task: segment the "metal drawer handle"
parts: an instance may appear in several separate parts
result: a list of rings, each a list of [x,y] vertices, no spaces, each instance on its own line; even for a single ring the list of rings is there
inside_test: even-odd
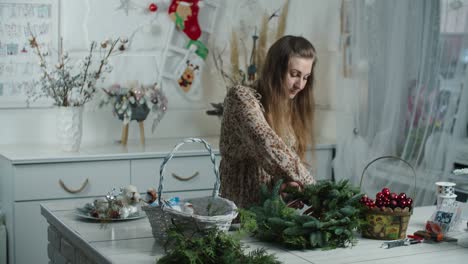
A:
[[[79,189],[73,190],[66,186],[62,180],[60,178],[59,182],[60,186],[66,191],[73,194],[81,192],[87,185],[89,181],[89,179],[87,178]]]
[[[180,181],[189,181],[193,179],[194,178],[199,175],[199,172],[198,171],[196,172],[191,176],[186,178],[176,175],[178,174],[172,173],[172,175],[173,177]]]

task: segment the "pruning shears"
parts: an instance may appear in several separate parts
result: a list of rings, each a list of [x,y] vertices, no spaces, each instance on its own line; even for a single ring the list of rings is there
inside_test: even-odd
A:
[[[396,240],[382,242],[381,248],[385,248],[387,249],[395,247],[404,246],[408,246],[414,244],[420,243],[423,241],[421,240],[416,238],[408,237],[408,238]]]

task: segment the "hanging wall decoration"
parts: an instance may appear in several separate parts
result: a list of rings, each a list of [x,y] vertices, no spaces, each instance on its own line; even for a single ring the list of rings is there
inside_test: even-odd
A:
[[[187,50],[185,54],[178,64],[175,77],[179,86],[186,95],[189,95],[197,92],[196,90],[200,89],[200,73],[204,65],[204,61],[208,54],[208,49],[204,43],[200,39],[202,34],[202,30],[198,20],[198,16],[200,8],[199,4],[199,0],[172,0],[168,10],[168,14],[175,24],[176,28],[184,33],[189,40],[184,48]]]
[[[170,17],[175,23],[177,28],[185,33],[189,40],[185,48],[190,48],[193,44],[196,48],[195,53],[203,59],[207,59],[206,58],[208,54],[208,49],[204,43],[200,40],[199,40],[202,34],[202,30],[200,26],[198,20],[199,8],[199,0],[172,0],[171,4],[168,11]]]
[[[192,65],[194,64],[190,63],[190,60],[187,60],[185,69],[182,74],[178,81],[179,86],[185,91],[183,92],[189,92],[190,89],[193,83],[194,77],[196,73],[199,69],[199,66],[197,65]]]
[[[148,7],[148,9],[149,11],[154,13],[155,12],[158,10],[158,6],[154,3],[151,3]]]
[[[198,7],[199,0],[172,0],[172,1],[169,7],[168,13],[170,17],[175,23],[178,29],[183,31],[191,40],[197,40],[202,34],[200,26],[198,22],[199,5]]]

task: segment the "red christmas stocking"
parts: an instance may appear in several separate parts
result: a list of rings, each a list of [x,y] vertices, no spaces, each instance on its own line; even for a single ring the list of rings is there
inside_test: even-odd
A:
[[[168,10],[168,13],[171,19],[175,22],[177,27],[181,30],[192,40],[197,40],[201,35],[201,29],[198,21],[199,5],[198,7],[199,0],[172,0]]]

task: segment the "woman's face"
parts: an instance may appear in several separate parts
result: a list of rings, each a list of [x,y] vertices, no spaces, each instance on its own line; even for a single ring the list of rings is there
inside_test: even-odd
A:
[[[288,94],[290,99],[292,99],[304,88],[308,78],[311,73],[312,66],[313,62],[313,58],[291,57],[289,61],[288,70],[286,74],[286,86]]]

